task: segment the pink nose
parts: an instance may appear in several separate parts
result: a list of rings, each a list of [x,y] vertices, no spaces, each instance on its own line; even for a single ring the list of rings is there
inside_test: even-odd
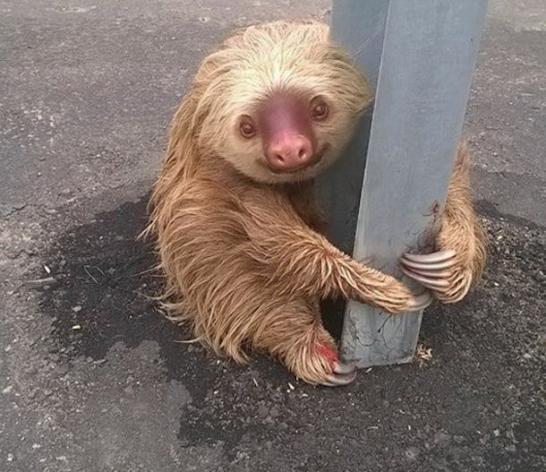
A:
[[[271,169],[278,172],[293,171],[305,167],[312,160],[314,152],[312,143],[306,136],[299,134],[283,133],[277,135],[265,150],[265,155]]]

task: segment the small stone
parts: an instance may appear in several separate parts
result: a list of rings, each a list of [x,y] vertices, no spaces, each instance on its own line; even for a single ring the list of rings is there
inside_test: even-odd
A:
[[[25,282],[25,285],[29,286],[31,288],[42,288],[47,289],[51,287],[52,285],[56,285],[57,284],[57,280],[53,277],[50,276],[45,278],[29,280]]]
[[[448,434],[441,431],[440,431],[436,433],[434,437],[434,441],[435,443],[441,445],[439,446],[444,446],[448,444],[451,440],[451,436]]]
[[[523,358],[527,360],[531,359],[532,357],[533,356],[529,353],[525,353],[524,355],[523,353]]]
[[[13,389],[13,385],[12,387],[11,385],[6,387],[2,390],[2,394],[9,394]]]
[[[72,326],[72,330],[76,331],[77,330],[81,330],[81,325],[77,324]]]
[[[72,307],[72,311],[76,313],[80,312],[82,309],[83,308],[79,305],[75,305],[77,306]]]
[[[415,460],[418,458],[419,454],[419,449],[418,449],[415,447],[411,447],[407,449],[404,454],[410,460]]]
[[[260,405],[257,410],[257,413],[259,417],[263,418],[267,417],[269,412],[268,411],[267,407],[264,405]]]
[[[8,453],[7,457],[7,461],[10,462],[12,462],[14,459],[14,455],[12,453]]]

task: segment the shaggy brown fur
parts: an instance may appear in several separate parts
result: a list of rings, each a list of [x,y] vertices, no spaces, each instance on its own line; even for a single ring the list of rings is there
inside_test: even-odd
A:
[[[440,250],[450,249],[455,251],[456,263],[451,270],[449,278],[449,289],[441,291],[435,291],[436,298],[445,303],[454,303],[461,300],[468,292],[473,282],[477,281],[481,277],[486,261],[486,235],[474,211],[470,186],[470,158],[467,143],[463,142],[459,145],[454,171],[449,185],[448,196],[442,218],[442,225],[436,240],[436,247]]]
[[[286,365],[296,376],[310,383],[322,383],[332,372],[337,353],[334,341],[321,324],[318,301],[326,297],[344,297],[375,305],[393,313],[407,311],[414,299],[412,293],[396,279],[357,262],[337,249],[316,231],[317,213],[311,194],[312,177],[338,157],[349,138],[358,116],[372,100],[366,79],[353,66],[350,57],[329,42],[327,26],[321,24],[277,22],[245,29],[226,41],[220,49],[205,59],[173,120],[165,163],[153,193],[151,222],[148,230],[156,236],[162,269],[165,274],[170,318],[178,322],[189,321],[197,338],[219,353],[224,353],[239,362],[247,361],[247,348],[268,352]],[[237,118],[278,90],[310,97],[318,94],[327,98],[332,106],[332,117],[315,129],[318,141],[327,144],[327,151],[318,165],[295,174],[274,174],[256,162],[263,150],[259,142],[243,142],[237,132]],[[481,269],[483,250],[480,231],[470,205],[467,186],[467,163],[463,158],[454,175],[439,241],[439,247],[455,247],[460,255],[460,275],[453,275],[454,292],[443,297],[447,301],[458,299]]]

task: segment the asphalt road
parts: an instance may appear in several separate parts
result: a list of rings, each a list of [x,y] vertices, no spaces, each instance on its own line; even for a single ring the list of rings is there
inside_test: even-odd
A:
[[[490,264],[482,285],[461,305],[427,309],[421,336],[433,353],[430,362],[361,372],[355,384],[343,390],[316,389],[296,381],[275,363],[260,357],[243,367],[215,358],[197,345],[181,343],[189,334],[165,321],[147,295],[157,292],[161,282],[148,271],[155,260],[147,244],[134,239],[145,223],[147,194],[158,168],[167,124],[199,60],[232,28],[265,19],[326,14],[329,1],[155,0],[63,1],[0,0],[0,470],[5,471],[395,471],[546,471],[545,349],[546,275],[546,6],[542,0],[492,0],[468,110],[466,131],[475,155],[474,180],[481,215],[491,235]]]

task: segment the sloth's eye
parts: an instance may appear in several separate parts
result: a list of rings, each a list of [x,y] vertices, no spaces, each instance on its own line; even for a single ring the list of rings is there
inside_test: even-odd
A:
[[[239,130],[242,137],[246,139],[250,139],[256,135],[256,128],[252,119],[250,116],[245,115],[241,119],[239,126]]]
[[[311,115],[313,119],[317,121],[321,121],[325,120],[328,116],[329,110],[328,106],[322,97],[315,97],[311,102]]]

